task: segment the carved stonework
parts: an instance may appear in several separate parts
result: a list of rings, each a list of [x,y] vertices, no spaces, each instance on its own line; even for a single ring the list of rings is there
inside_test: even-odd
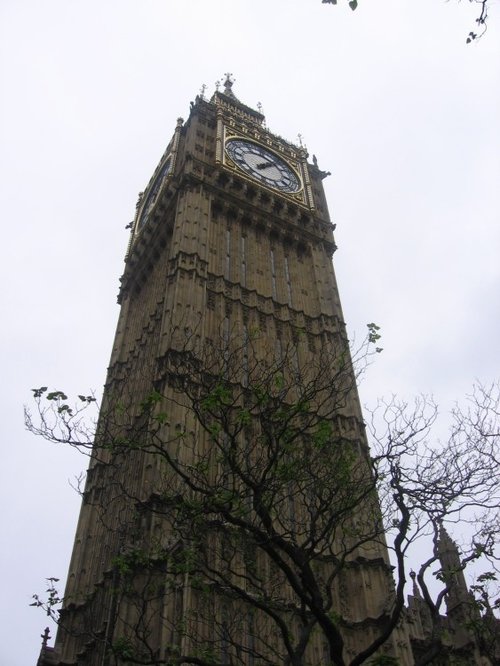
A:
[[[244,373],[256,358],[280,357],[285,349],[293,350],[294,373],[313,364],[323,366],[325,348],[348,358],[345,326],[331,258],[336,248],[322,183],[325,174],[307,160],[307,151],[266,130],[263,114],[239,102],[232,89],[232,75],[227,74],[222,88],[208,102],[201,91],[186,122],[179,118],[172,138],[139,202],[119,295],[121,308],[108,371],[95,449],[89,471],[69,572],[61,623],[54,648],[49,648],[45,634],[38,666],[201,663],[249,665],[291,663],[277,637],[276,627],[249,592],[235,600],[231,586],[224,587],[216,577],[222,554],[233,534],[219,514],[231,497],[215,497],[217,512],[193,522],[188,533],[180,533],[172,518],[178,497],[203,470],[227,482],[227,471],[215,454],[211,456],[217,431],[200,427],[186,401],[187,386],[225,376],[205,369],[194,378],[202,349],[216,363],[228,357],[235,340],[244,341],[240,377],[231,376],[231,381],[246,389]],[[344,567],[327,589],[333,600],[333,614],[344,642],[344,657],[354,656],[379,635],[395,596],[388,554],[381,537],[349,549]],[[265,581],[294,640],[299,634],[298,616],[290,611],[295,594],[257,538],[235,548],[232,574]],[[352,368],[348,363],[347,389],[342,407],[332,418],[332,436],[354,447],[359,479],[371,481],[366,472],[367,444]],[[397,657],[401,666],[412,666],[411,641],[425,640],[426,623],[417,599],[409,608],[412,630],[405,624],[385,642],[382,652]],[[179,554],[191,553],[185,546],[199,531],[206,531],[205,570],[195,575]],[[329,664],[324,637],[315,628],[301,664]],[[331,549],[341,548],[368,520],[359,508],[347,517],[343,537],[332,537]],[[154,453],[156,447],[171,456],[185,456],[190,473],[183,484]],[[248,169],[225,149],[232,139],[261,147]],[[307,520],[305,507],[286,492],[282,526]],[[143,406],[152,389],[170,400],[168,413],[144,411]],[[237,440],[246,453],[255,419],[246,415]],[[318,578],[327,580],[335,560],[318,564]],[[249,495],[239,509],[253,512],[258,500]],[[378,517],[378,505],[370,489],[369,516]],[[260,432],[253,453],[257,459],[263,452]],[[253,343],[255,357],[249,357],[248,342]],[[230,643],[228,636],[237,636],[238,645]],[[132,563],[140,575],[131,577]],[[261,179],[259,171],[274,175]]]

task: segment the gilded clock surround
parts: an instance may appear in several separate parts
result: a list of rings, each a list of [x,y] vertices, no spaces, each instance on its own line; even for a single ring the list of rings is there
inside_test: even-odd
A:
[[[308,154],[304,147],[295,145],[272,133],[264,126],[264,117],[261,113],[243,105],[237,100],[230,97],[226,94],[216,92],[211,100],[217,105],[217,129],[216,162],[221,164],[227,169],[234,172],[253,183],[256,181],[245,173],[229,158],[225,149],[229,140],[238,139],[255,143],[259,145],[264,149],[275,154],[292,168],[298,176],[302,186],[297,192],[284,192],[268,186],[264,183],[258,183],[273,192],[305,207],[312,211],[316,208],[312,190],[307,160]]]

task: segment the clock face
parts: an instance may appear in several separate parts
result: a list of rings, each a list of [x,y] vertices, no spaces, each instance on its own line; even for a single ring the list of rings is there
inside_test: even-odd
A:
[[[141,228],[148,222],[150,214],[153,208],[165,177],[169,174],[171,167],[171,158],[169,157],[165,162],[156,177],[142,206],[138,228]]]
[[[279,156],[262,146],[251,141],[240,139],[231,139],[226,142],[226,152],[236,165],[246,173],[263,184],[285,193],[295,193],[301,189],[301,184],[299,178],[293,169]]]

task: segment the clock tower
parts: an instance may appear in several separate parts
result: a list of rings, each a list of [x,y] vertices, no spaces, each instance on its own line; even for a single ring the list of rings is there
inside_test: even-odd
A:
[[[230,75],[210,100],[198,95],[186,123],[180,117],[171,139],[137,205],[119,293],[120,312],[74,547],[55,648],[44,646],[39,664],[104,666],[118,664],[348,664],[383,635],[394,599],[390,565],[367,459],[368,451],[332,260],[336,248],[322,184],[325,175],[304,149],[268,131],[263,114],[236,99]],[[393,634],[378,647],[407,665],[413,663],[404,636],[397,646]]]

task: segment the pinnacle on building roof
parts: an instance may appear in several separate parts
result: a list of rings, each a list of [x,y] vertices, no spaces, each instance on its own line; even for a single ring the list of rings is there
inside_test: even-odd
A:
[[[235,81],[232,73],[228,72],[224,74],[225,78],[224,81],[220,80],[216,81],[215,86],[216,90],[210,101],[211,102],[219,103],[222,102],[230,105],[242,111],[247,114],[260,124],[261,124],[266,120],[262,112],[262,105],[258,104],[259,109],[258,111],[240,101],[233,92],[232,87]],[[223,91],[219,90],[221,85],[223,86]],[[201,98],[203,100],[203,95],[202,93]]]
[[[239,101],[232,90],[232,87],[235,81],[233,77],[232,73],[225,73],[224,90],[224,94],[229,97],[235,100],[235,101]]]
[[[415,571],[411,570],[409,575],[413,582],[413,587],[412,592],[414,597],[420,599],[422,598],[419,587],[417,584],[416,579],[416,575]]]
[[[442,523],[439,526],[438,543],[437,541],[438,549],[438,554],[443,555],[449,553],[453,553],[459,556],[459,552],[457,546],[455,542],[451,537]]]

